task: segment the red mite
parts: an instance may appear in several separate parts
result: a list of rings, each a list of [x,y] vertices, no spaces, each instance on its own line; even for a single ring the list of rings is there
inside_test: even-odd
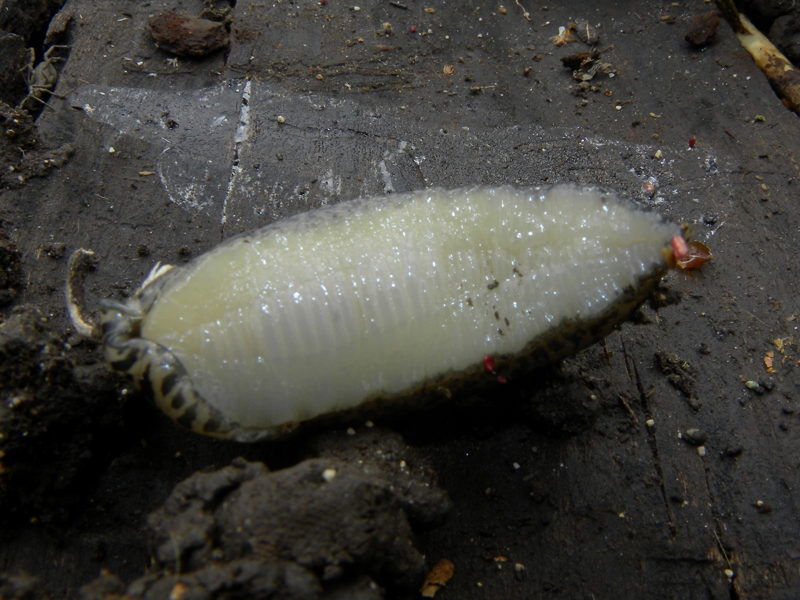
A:
[[[411,26],[410,29],[410,33],[416,33],[417,29],[416,26]]]
[[[496,375],[495,366],[495,358],[491,355],[485,355],[483,359],[484,367],[486,371],[495,375]],[[496,378],[498,383],[502,384],[506,384],[508,381],[507,377],[500,375]]]
[[[690,149],[691,148],[695,148],[696,140],[696,138],[694,137],[690,137],[688,141]]]

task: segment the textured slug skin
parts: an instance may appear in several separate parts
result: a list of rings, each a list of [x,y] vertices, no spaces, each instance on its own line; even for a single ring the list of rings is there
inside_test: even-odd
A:
[[[436,391],[483,373],[483,357],[489,355],[512,368],[520,355],[527,355],[527,367],[560,358],[600,338],[635,307],[666,270],[663,251],[680,229],[602,189],[563,185],[543,188],[481,187],[449,191],[434,189],[338,204],[284,220],[228,242],[161,278],[153,301],[141,322],[141,337],[166,348],[183,366],[199,396],[245,430],[275,430],[322,415],[351,410],[377,400],[403,399],[434,382]]]

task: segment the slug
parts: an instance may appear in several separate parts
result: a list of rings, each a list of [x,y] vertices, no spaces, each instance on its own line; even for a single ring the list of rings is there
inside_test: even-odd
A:
[[[440,400],[493,381],[502,381],[571,355],[606,335],[644,301],[675,260],[676,247],[686,247],[678,227],[603,188],[558,185],[549,187],[478,187],[453,190],[432,189],[341,203],[291,217],[227,241],[182,267],[156,266],[132,297],[123,303],[105,301],[101,317],[105,357],[112,368],[124,372],[140,387],[150,387],[157,405],[177,422],[203,434],[245,442],[282,437],[305,423]]]

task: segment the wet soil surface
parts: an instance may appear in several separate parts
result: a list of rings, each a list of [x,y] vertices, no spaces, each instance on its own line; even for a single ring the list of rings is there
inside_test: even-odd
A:
[[[68,0],[65,4],[12,3],[18,8],[56,11],[8,39],[7,76],[26,63],[26,45],[60,46],[49,55],[58,75],[36,99],[4,98],[0,206],[0,510],[0,596],[102,599],[125,591],[133,597],[416,598],[425,572],[444,558],[455,564],[454,574],[437,598],[795,598],[800,591],[800,479],[800,412],[798,270],[798,117],[786,110],[725,22],[701,48],[683,39],[696,15],[710,11],[706,2],[507,3],[430,1],[183,3]],[[130,296],[156,261],[181,264],[235,234],[324,204],[430,186],[558,183],[565,181],[614,186],[676,221],[687,221],[715,256],[700,271],[669,273],[662,297],[606,339],[554,368],[460,404],[368,426],[249,446],[204,439],[176,426],[104,366],[98,345],[77,335],[69,323],[64,296],[68,257],[80,246],[95,251],[95,269],[86,274],[85,299],[91,313],[101,299]],[[177,57],[155,46],[150,19],[174,9],[193,17],[191,41],[162,26],[159,40],[188,55]],[[557,47],[552,40],[568,22],[576,22],[575,40]]]

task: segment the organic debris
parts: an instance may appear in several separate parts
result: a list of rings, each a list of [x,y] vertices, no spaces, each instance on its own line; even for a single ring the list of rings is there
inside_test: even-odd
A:
[[[773,365],[774,356],[774,352],[768,351],[765,355],[763,359],[767,373],[773,374],[777,372],[774,368]]]
[[[611,73],[615,70],[611,64],[600,60],[602,53],[614,47],[610,46],[602,50],[594,50],[587,52],[582,52],[566,56],[561,58],[562,64],[567,68],[572,69],[573,78],[579,81],[588,81],[592,79],[599,73]]]
[[[676,261],[680,268],[686,270],[692,270],[700,268],[705,263],[712,259],[712,254],[708,246],[701,242],[697,241],[692,241],[688,243],[686,258]]]
[[[444,587],[452,577],[454,572],[454,563],[447,559],[443,559],[433,567],[426,577],[420,592],[421,595],[426,598],[433,598],[440,588]]]
[[[672,352],[661,350],[656,353],[656,357],[661,370],[666,376],[671,385],[678,390],[685,396],[689,398],[690,404],[695,410],[699,408],[699,404],[693,402],[694,388],[696,373],[695,369],[686,361],[682,359]]]
[[[583,42],[592,46],[600,43],[600,37],[596,29],[585,20],[579,20],[575,25],[576,36]]]
[[[569,43],[578,41],[574,34],[576,33],[576,23],[569,23],[566,27],[560,25],[558,35],[551,38],[551,42],[556,46],[561,46]]]

